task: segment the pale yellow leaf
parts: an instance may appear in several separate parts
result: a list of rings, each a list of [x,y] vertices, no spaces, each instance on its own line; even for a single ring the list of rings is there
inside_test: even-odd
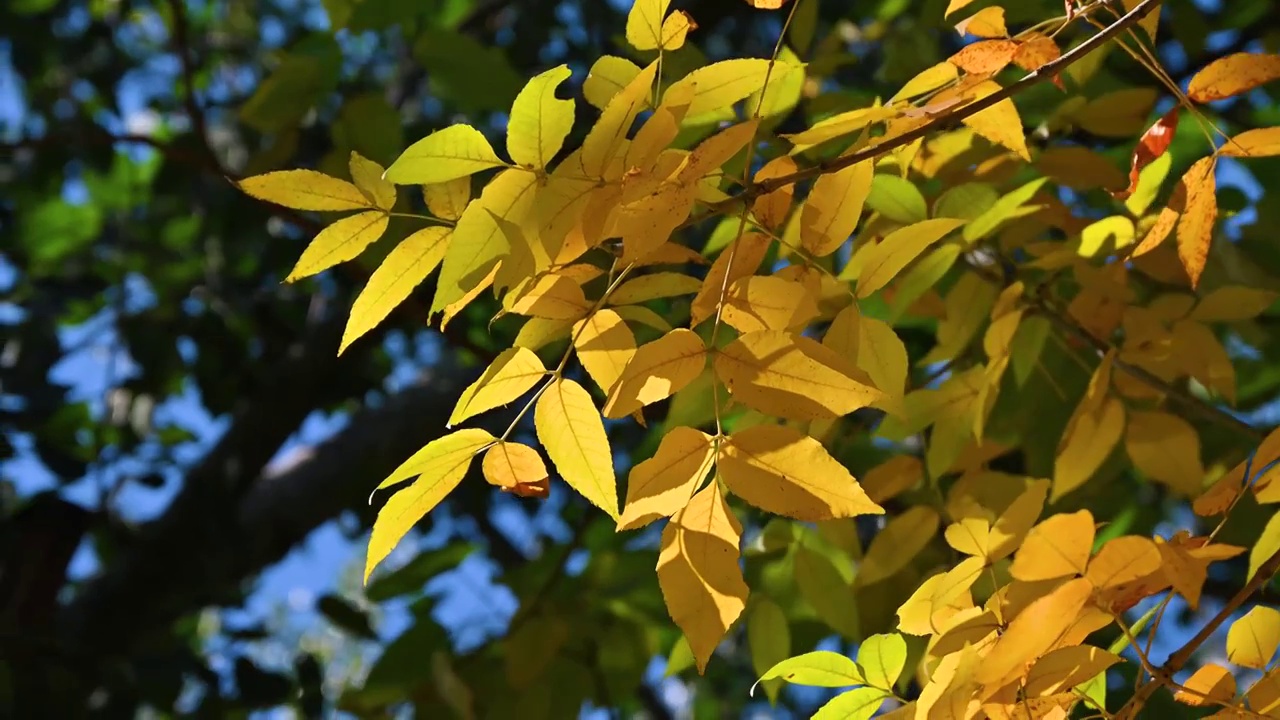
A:
[[[443,261],[432,306],[432,314],[473,295],[474,291],[492,281],[491,273],[498,262],[511,251],[510,244],[494,216],[500,217],[512,224],[520,225],[529,211],[536,193],[537,175],[522,170],[512,169],[499,174],[486,185],[479,198],[467,205],[457,223]]]
[[[308,245],[285,281],[291,282],[311,276],[356,257],[371,244],[379,239],[388,227],[389,219],[385,211],[368,211],[342,218],[322,229]]]
[[[948,62],[941,62],[923,70],[906,83],[890,100],[890,104],[902,100],[907,100],[934,91],[957,79],[958,73],[955,65]]]
[[[538,356],[528,349],[521,347],[514,347],[503,351],[494,359],[484,373],[464,391],[457,402],[448,422],[451,427],[485,411],[510,403],[532,388],[547,372]]]
[[[448,220],[458,220],[466,208],[471,199],[471,186],[472,182],[470,177],[463,177],[441,183],[427,185],[423,186],[424,199],[430,212],[437,217]]]
[[[575,324],[573,332],[575,350],[579,360],[600,389],[607,393],[621,375],[636,351],[636,343],[634,335],[622,317],[611,309],[602,309]]]
[[[900,272],[928,248],[956,229],[964,225],[967,221],[951,218],[935,218],[916,223],[891,232],[876,245],[867,250],[857,282],[857,294],[859,298],[866,298],[889,283]]]
[[[864,639],[858,649],[857,661],[869,686],[892,692],[906,664],[908,653],[906,643],[902,636],[895,634],[875,634]]]
[[[1153,479],[1166,484],[1182,494],[1193,497],[1200,492],[1205,473],[1200,454],[1200,438],[1194,427],[1181,417],[1167,413],[1135,411],[1129,414],[1125,437],[1126,449],[1135,466],[1145,474]]]
[[[1117,586],[1143,577],[1159,569],[1162,564],[1162,557],[1154,542],[1149,538],[1138,536],[1121,536],[1108,541],[1090,562],[1085,575],[1095,588],[1104,589]]]
[[[1252,579],[1264,563],[1272,557],[1276,552],[1280,552],[1280,513],[1275,513],[1268,521],[1262,530],[1250,551],[1248,573],[1247,577]]]
[[[1081,510],[1074,513],[1053,515],[1031,529],[1022,545],[1018,550],[1009,571],[1014,578],[1024,581],[1048,580],[1070,574],[1082,575],[1086,572],[1095,535],[1094,519],[1088,510]]]
[[[506,165],[495,153],[485,136],[476,128],[463,124],[455,124],[434,132],[409,146],[386,171],[385,178],[398,185],[415,184],[430,185],[468,176],[481,171]]]
[[[1021,120],[1016,107],[1011,99],[1005,98],[992,106],[963,119],[963,123],[973,129],[975,133],[996,144],[1010,149],[1026,162],[1031,161]],[[984,81],[970,90],[976,100],[1001,90],[1001,85],[992,81]]]
[[[684,45],[688,33],[697,27],[688,13],[681,10],[670,14],[663,22],[661,30],[660,47],[665,51],[671,51],[679,49]]]
[[[728,107],[762,88],[768,75],[775,74],[779,76],[790,68],[786,63],[781,62],[770,63],[768,59],[739,58],[717,62],[694,70],[670,86],[668,93],[685,85],[693,85],[696,89],[688,111],[689,117]]]
[[[616,383],[611,387],[604,411],[606,418],[621,418],[653,403],[666,399],[696,379],[705,366],[706,348],[701,338],[691,330],[677,329],[643,346],[637,350]]]
[[[834,252],[845,242],[856,227],[862,214],[865,202],[870,192],[874,174],[874,162],[864,161],[832,173],[824,174],[818,178],[806,199],[801,211],[800,229],[802,247],[814,256],[823,257]]]
[[[662,298],[690,295],[698,292],[702,286],[702,280],[680,273],[672,272],[660,272],[649,274],[626,281],[609,295],[609,302],[614,305],[626,305],[640,303]]]
[[[361,192],[375,207],[385,210],[391,210],[395,204],[397,196],[396,187],[391,183],[383,178],[384,168],[379,164],[360,155],[352,150],[349,160],[349,171],[357,187]]]
[[[430,275],[442,260],[452,232],[451,228],[435,226],[422,229],[408,236],[390,252],[374,272],[353,303],[338,353],[343,352],[351,343],[374,328],[393,310],[408,298],[416,287]]]
[[[715,355],[714,366],[717,374],[737,400],[754,409],[781,417],[806,420],[835,419],[882,399],[885,394],[868,384],[869,378],[844,358],[810,338],[782,331],[761,331],[741,336]]]
[[[718,483],[712,483],[692,498],[663,530],[657,573],[664,600],[672,619],[685,633],[701,673],[721,640],[745,608],[748,591],[739,564],[741,526],[722,497]]]
[[[587,391],[573,380],[561,379],[551,384],[538,400],[534,410],[536,434],[560,475],[572,488],[615,520],[619,517],[617,493],[612,454],[602,420]]]
[[[782,225],[791,209],[795,187],[793,184],[784,186],[758,197],[753,201],[752,212],[758,222],[768,228],[775,229]],[[796,172],[799,168],[795,161],[789,156],[784,155],[775,158],[764,164],[756,173],[753,180],[758,184],[764,181],[789,175]]]
[[[1188,88],[1188,98],[1201,103],[1227,98],[1246,92],[1280,78],[1280,55],[1239,52],[1217,58],[1191,78]]]
[[[647,106],[657,68],[656,60],[635,75],[622,89],[612,96],[596,123],[588,133],[581,147],[580,164],[583,172],[590,178],[604,178],[611,163],[625,146],[626,135],[639,112]]]
[[[606,55],[597,59],[593,64],[583,84],[583,94],[588,103],[600,110],[604,109],[616,94],[629,84],[641,72],[641,68],[629,60],[616,56]],[[648,102],[647,92],[643,101]]]
[[[662,46],[662,26],[670,4],[670,0],[635,0],[628,13],[625,31],[627,42],[637,50],[653,50]]]
[[[507,296],[511,313],[533,317],[552,319],[575,321],[587,315],[593,305],[585,296],[581,287],[570,278],[560,275],[545,275],[538,278],[522,291],[513,292]]]
[[[1005,11],[1003,7],[994,6],[985,8],[955,25],[956,31],[962,35],[967,34],[983,38],[1000,38],[1009,36],[1005,21]]]
[[[560,65],[533,77],[518,94],[512,106],[507,129],[507,148],[512,160],[519,165],[539,170],[545,168],[559,151],[573,124],[575,114],[573,100],[555,98],[556,89],[572,74],[567,65]]]
[[[366,585],[372,571],[391,551],[403,536],[423,517],[452,491],[464,477],[472,459],[477,452],[495,441],[491,434],[481,429],[462,429],[433,441],[414,454],[378,486],[378,490],[389,487],[417,475],[417,480],[408,487],[394,494],[378,512],[369,542],[364,577]]]
[[[257,199],[298,210],[315,211],[342,211],[370,209],[375,205],[353,184],[313,170],[295,169],[271,172],[246,178],[237,183],[238,187],[247,194]]]
[[[751,276],[734,281],[728,289],[722,314],[722,321],[744,334],[764,330],[801,330],[820,313],[814,298],[801,283],[773,276]]]
[[[638,464],[630,471],[625,506],[617,526],[618,531],[637,529],[661,517],[669,517],[685,506],[710,471],[714,460],[714,449],[711,437],[693,428],[681,426],[668,431],[662,438],[654,456]]]
[[[949,0],[948,5],[944,13],[944,17],[948,17],[952,14],[962,9],[973,2],[975,0]]]
[[[816,439],[785,426],[757,425],[734,433],[721,444],[717,466],[729,490],[747,502],[766,511],[804,521],[818,521],[864,514],[882,514],[883,509],[868,498],[852,475],[824,449]]]
[[[815,123],[809,129],[796,133],[782,135],[793,144],[792,155],[802,152],[824,142],[847,136],[860,131],[869,126],[894,117],[900,113],[900,109],[890,106],[876,105],[860,108],[833,115]],[[954,66],[951,74],[955,76]]]
[[[937,534],[940,518],[936,511],[926,506],[916,505],[890,520],[885,527],[875,535],[858,570],[857,583],[864,588],[891,577],[907,567]]]
[[[1233,623],[1228,631],[1226,644],[1228,661],[1246,667],[1257,669],[1265,669],[1270,663],[1280,645],[1280,611],[1264,605],[1257,605]]]

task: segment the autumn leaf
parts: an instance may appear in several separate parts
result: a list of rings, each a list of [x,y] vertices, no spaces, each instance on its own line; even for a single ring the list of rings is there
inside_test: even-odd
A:
[[[524,497],[547,497],[549,491],[547,470],[541,457],[534,448],[520,443],[505,441],[499,441],[487,450],[482,461],[482,472],[489,483],[514,494]]]
[[[313,170],[295,169],[271,172],[246,178],[237,183],[238,187],[247,194],[257,199],[298,210],[313,211],[343,211],[372,209],[376,205],[352,183]]]
[[[689,117],[695,117],[713,110],[729,106],[760,90],[771,73],[780,75],[788,70],[786,63],[752,58],[740,58],[720,61],[696,69],[675,82],[668,88],[667,92],[677,91],[685,85],[691,85],[696,89],[688,110]]]
[[[380,165],[352,151],[349,160],[349,171],[357,187],[364,196],[376,207],[383,210],[391,210],[395,204],[397,197],[396,188],[393,184],[383,178],[384,168]]]
[[[317,274],[338,264],[353,259],[382,236],[388,227],[389,219],[386,213],[380,210],[360,213],[340,219],[321,230],[308,245],[285,281],[292,282]]]
[[[1048,580],[1070,574],[1083,575],[1086,571],[1091,554],[1095,533],[1094,520],[1089,510],[1081,510],[1074,513],[1053,515],[1031,529],[1018,551],[1008,572],[1015,578],[1024,581]]]
[[[534,410],[534,419],[537,436],[562,478],[577,492],[616,520],[619,516],[612,454],[602,421],[587,391],[572,379],[558,379],[540,396]]]
[[[1066,692],[1122,661],[1121,657],[1096,647],[1082,645],[1055,649],[1037,660],[1028,674],[1025,685],[1027,695],[1031,697],[1041,697]]]
[[[869,249],[863,260],[863,266],[858,278],[857,293],[859,298],[865,298],[885,286],[900,272],[928,248],[954,230],[964,225],[964,220],[948,218],[939,218],[922,221],[891,232],[876,245]]]
[[[636,342],[634,334],[621,316],[612,309],[601,309],[573,325],[574,347],[579,360],[600,389],[607,393],[621,375],[636,352]]]
[[[814,438],[784,426],[760,425],[735,432],[721,443],[717,466],[730,492],[751,504],[772,513],[806,521],[817,521],[866,514],[882,514],[884,510],[868,498],[852,475],[825,450]]]
[[[450,228],[436,226],[422,229],[407,237],[390,252],[374,272],[353,303],[339,348],[339,355],[353,342],[373,329],[412,294],[413,290],[427,278],[441,262],[452,232]]]
[[[800,330],[820,314],[819,308],[805,287],[799,283],[774,276],[751,276],[735,281],[727,290],[721,320],[743,333],[751,333],[765,330],[794,331]]]
[[[690,328],[695,327],[715,315],[722,299],[720,294],[736,280],[753,275],[759,267],[770,247],[769,237],[759,233],[749,232],[737,237],[719,254],[706,275],[701,289],[690,304]]]
[[[1112,196],[1119,200],[1126,200],[1137,190],[1142,170],[1166,153],[1175,135],[1182,108],[1176,105],[1164,115],[1143,134],[1133,152],[1129,177],[1129,184],[1126,189],[1112,192]]]
[[[555,91],[572,73],[567,65],[561,65],[537,75],[529,81],[517,96],[512,107],[507,128],[507,148],[512,160],[519,165],[539,170],[545,168],[560,149],[573,124],[574,116],[574,104],[572,100],[562,100],[555,97]]]
[[[1090,562],[1085,575],[1095,588],[1104,589],[1120,585],[1140,578],[1161,568],[1162,558],[1154,542],[1148,538],[1137,536],[1121,536],[1108,541]]]
[[[711,469],[715,453],[711,437],[693,428],[676,427],[664,435],[654,456],[638,464],[629,472],[626,504],[617,525],[618,531],[637,529],[659,518],[672,516],[687,504]]]
[[[1194,496],[1199,493],[1205,473],[1200,454],[1200,439],[1194,427],[1180,417],[1168,413],[1135,411],[1130,413],[1126,427],[1125,442],[1127,452],[1137,468],[1153,479],[1165,483],[1182,494]]]
[[[1216,59],[1192,77],[1187,92],[1189,98],[1200,103],[1227,98],[1243,93],[1280,78],[1280,55],[1246,53],[1242,52],[1232,54]]]
[[[471,177],[463,177],[441,183],[423,185],[423,192],[424,200],[430,212],[438,218],[455,221],[461,217],[471,199]]]
[[[364,578],[366,585],[372,571],[391,551],[403,536],[461,482],[475,454],[496,440],[489,432],[478,429],[462,429],[431,442],[408,459],[379,485],[377,489],[384,489],[416,475],[418,479],[406,488],[394,494],[378,512],[368,546]]]
[[[975,679],[987,689],[983,692],[988,697],[994,691],[1027,671],[1023,668],[1028,661],[1042,656],[1073,623],[1093,591],[1093,586],[1087,579],[1079,578],[1067,582],[1034,601],[1013,619],[976,672]]]
[[[1266,157],[1280,155],[1280,126],[1279,127],[1261,128],[1247,130],[1227,139],[1218,149],[1218,155],[1233,157]]]
[[[640,71],[625,85],[610,98],[599,118],[588,133],[580,149],[579,164],[582,170],[588,177],[603,178],[609,165],[621,150],[625,139],[625,134],[640,111],[647,105],[657,68],[656,61]]]
[[[1005,10],[1001,7],[987,7],[955,25],[956,30],[960,35],[968,34],[982,38],[1003,38],[1008,36],[1005,20]]]
[[[1017,42],[1005,39],[981,40],[968,45],[950,57],[948,61],[971,75],[990,75],[998,72],[1012,62],[1019,46]]]
[[[1183,688],[1174,693],[1174,700],[1181,703],[1198,707],[1218,704],[1229,705],[1236,697],[1236,682],[1230,671],[1220,665],[1210,663],[1201,666],[1182,684]]]
[[[940,518],[936,511],[926,506],[914,506],[889,521],[887,525],[876,534],[866,552],[857,575],[858,585],[865,587],[889,578],[906,568],[937,534]]]
[[[1235,664],[1256,669],[1265,669],[1270,663],[1280,645],[1280,611],[1264,605],[1258,605],[1230,625],[1227,636],[1227,660]]]
[[[715,355],[714,365],[716,372],[736,399],[754,409],[783,417],[798,419],[835,419],[875,402],[884,394],[867,383],[869,379],[848,361],[812,339],[783,331],[766,330],[743,335]]]
[[[648,405],[666,399],[695,380],[705,366],[706,348],[701,338],[691,330],[677,329],[637,349],[621,375],[611,389],[604,410],[605,416],[611,418],[624,417]]]
[[[868,720],[875,715],[884,702],[891,696],[882,689],[869,687],[855,689],[838,695],[827,702],[812,716],[811,720]]]
[[[1211,156],[1197,161],[1182,178],[1187,189],[1186,208],[1178,221],[1177,230],[1178,255],[1191,281],[1192,289],[1196,287],[1206,262],[1213,235],[1213,229],[1218,214],[1216,188],[1216,158]]]
[[[510,403],[531,389],[547,372],[538,356],[526,348],[516,347],[504,351],[496,357],[481,376],[463,391],[447,424],[451,427],[485,411]]]
[[[748,590],[738,563],[741,527],[721,495],[718,483],[712,483],[693,497],[663,530],[657,569],[658,579],[668,611],[688,639],[700,674],[704,671],[712,654],[728,630],[745,608]]]
[[[504,162],[496,155],[488,141],[479,130],[464,124],[455,124],[437,131],[408,146],[386,171],[385,178],[398,185],[415,184],[427,185],[441,183],[468,176],[481,171],[504,166]]]
[[[873,182],[874,164],[867,160],[819,177],[806,199],[800,213],[801,247],[815,256],[823,257],[834,252],[846,241],[857,225]]]

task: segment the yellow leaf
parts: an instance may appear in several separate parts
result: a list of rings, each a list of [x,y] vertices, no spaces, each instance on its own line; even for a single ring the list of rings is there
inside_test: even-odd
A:
[[[486,137],[476,128],[463,124],[455,124],[434,132],[409,146],[386,171],[385,178],[398,185],[414,184],[431,185],[469,176],[481,171],[506,165],[494,152]]]
[[[861,643],[858,650],[857,661],[869,686],[892,692],[907,661],[907,648],[905,640],[899,634],[876,634],[868,637]]]
[[[714,365],[717,374],[737,400],[754,409],[785,418],[806,420],[835,419],[880,400],[885,395],[867,383],[869,378],[844,358],[810,338],[782,331],[761,331],[741,336],[716,355]]]
[[[512,345],[536,351],[561,338],[569,336],[573,323],[567,320],[555,320],[544,318],[530,318],[522,327]]]
[[[1228,139],[1218,150],[1219,155],[1231,157],[1263,157],[1280,155],[1280,127],[1249,129]]]
[[[423,186],[424,199],[430,212],[438,218],[458,221],[471,199],[471,178],[463,177],[441,183],[427,185]]]
[[[775,229],[782,225],[791,209],[795,185],[787,185],[755,198],[752,207],[752,213],[760,224],[771,229]],[[783,155],[773,159],[763,165],[756,173],[753,180],[758,184],[764,181],[789,175],[799,170],[798,165],[791,157]]]
[[[871,125],[897,116],[901,110],[894,107],[878,105],[860,108],[833,115],[813,124],[810,128],[799,133],[783,134],[785,138],[793,144],[792,155],[802,152],[819,144],[858,132]],[[953,66],[951,73],[954,78],[955,71]]]
[[[510,403],[532,388],[539,379],[546,376],[547,372],[539,358],[532,351],[522,347],[514,347],[503,351],[494,359],[484,373],[461,394],[447,425],[451,427],[485,411]]]
[[[914,487],[924,480],[924,467],[919,458],[909,455],[896,455],[868,471],[861,480],[861,484],[871,500],[877,503],[882,503]]]
[[[748,96],[743,105],[744,113],[749,116],[758,117],[766,121],[777,121],[792,111],[802,99],[807,81],[804,62],[788,45],[783,44],[779,51],[773,72],[769,76],[766,86]]]
[[[1049,488],[1049,482],[1045,480],[1033,480],[1027,490],[1020,494],[1001,514],[993,525],[984,556],[989,565],[1013,553],[1022,543],[1042,511]]]
[[[1188,534],[1180,533],[1167,542],[1158,542],[1157,547],[1161,555],[1164,575],[1175,590],[1186,598],[1188,604],[1193,610],[1197,608],[1203,586],[1207,578],[1208,565],[1214,562],[1224,560],[1244,552],[1244,548],[1227,545],[1204,545],[1205,539],[1190,539]]]
[[[1216,180],[1216,158],[1212,156],[1197,161],[1183,177],[1187,192],[1186,207],[1178,222],[1177,229],[1178,255],[1191,281],[1192,290],[1196,287],[1206,262],[1213,235],[1213,228],[1217,217]]]
[[[641,72],[641,68],[629,60],[616,56],[604,55],[594,62],[583,84],[583,94],[588,103],[597,108],[603,110],[617,93],[627,86]],[[643,100],[648,103],[649,97],[647,92]]]
[[[701,280],[684,274],[673,272],[658,272],[632,279],[624,283],[609,295],[609,303],[615,305],[624,305],[641,303],[656,299],[692,294],[698,292],[703,284]]]
[[[940,521],[938,513],[928,506],[917,505],[911,507],[900,515],[891,519],[874,537],[859,568],[856,580],[860,586],[866,587],[892,577],[908,566],[936,535]]]
[[[1230,705],[1235,698],[1236,692],[1236,684],[1234,676],[1225,668],[1217,664],[1209,663],[1198,668],[1192,676],[1182,683],[1183,688],[1174,693],[1174,700],[1181,703],[1198,707],[1212,705]]]
[[[1215,289],[1200,300],[1190,315],[1190,319],[1202,322],[1232,322],[1252,319],[1267,310],[1280,297],[1280,293],[1252,288],[1236,286],[1229,286]]]
[[[1022,122],[1015,105],[1011,99],[1007,98],[979,112],[963,119],[964,124],[973,129],[975,133],[996,144],[1010,149],[1026,162],[1032,161],[1027,148]],[[975,101],[1001,90],[1001,85],[992,81],[984,81],[970,90]]]
[[[983,38],[1000,38],[1009,36],[1005,21],[1005,9],[1000,7],[987,7],[962,21],[956,24],[956,31],[962,35],[967,34]]]
[[[1085,227],[1081,232],[1078,254],[1083,257],[1109,256],[1124,248],[1134,244],[1136,237],[1136,227],[1131,219],[1120,214],[1099,220]]]
[[[1280,611],[1264,605],[1257,605],[1230,626],[1227,637],[1227,660],[1235,664],[1256,669],[1266,669],[1280,644]]]
[[[1251,580],[1262,565],[1273,556],[1276,552],[1280,552],[1280,513],[1276,513],[1269,520],[1263,529],[1250,552],[1248,576]]]
[[[732,241],[728,247],[720,253],[708,271],[701,290],[691,303],[690,312],[691,316],[690,327],[694,327],[715,315],[721,300],[721,291],[740,278],[753,275],[759,267],[769,249],[771,242],[768,237],[759,233],[751,232],[744,234]]]
[[[628,43],[637,50],[653,50],[662,47],[662,25],[670,4],[670,0],[636,0],[629,11],[626,24],[625,33]]]
[[[464,476],[475,454],[496,440],[488,431],[477,429],[463,429],[432,441],[407,460],[379,485],[378,489],[389,487],[417,475],[417,480],[408,487],[394,494],[378,512],[369,542],[364,578],[366,584],[373,569],[386,557],[399,541],[412,527],[457,486]]]
[[[522,486],[526,488],[545,488],[549,473],[541,457],[534,448],[520,443],[499,441],[488,449],[482,461],[482,469],[484,476],[489,483],[505,490],[516,490],[522,494],[542,491],[519,490]]]
[[[593,305],[586,299],[581,287],[570,278],[559,275],[545,275],[540,277],[521,292],[514,292],[509,295],[510,311],[515,314],[544,318],[574,321],[586,316]]]
[[[1205,472],[1200,456],[1200,439],[1194,427],[1180,417],[1168,413],[1135,411],[1130,413],[1125,436],[1126,449],[1135,466],[1151,478],[1167,484],[1182,494],[1195,497],[1200,491]]]
[[[409,297],[415,288],[432,273],[443,257],[452,232],[451,228],[437,226],[424,228],[410,235],[392,250],[373,273],[353,304],[339,349],[339,355],[354,341],[377,326],[387,315]]]
[[[1014,618],[976,672],[975,679],[985,687],[984,696],[988,697],[1008,682],[1027,672],[1025,668],[1028,662],[1044,655],[1073,624],[1093,591],[1093,587],[1087,579],[1078,578],[1067,582],[1033,602]]]
[[[1083,485],[1098,470],[1124,434],[1125,414],[1123,402],[1115,398],[1108,398],[1098,411],[1082,413],[1069,424],[1063,445],[1055,459],[1054,481],[1051,501],[1060,498]]]
[[[891,232],[876,245],[868,249],[857,282],[857,294],[859,298],[866,298],[889,283],[901,271],[927,249],[951,232],[965,224],[965,220],[950,218],[937,218],[922,221]]]
[[[612,453],[601,419],[587,391],[573,380],[560,379],[550,385],[537,402],[534,412],[535,426],[538,438],[561,476],[572,488],[615,520],[619,517],[617,495]]]
[[[1016,555],[1009,571],[1014,578],[1024,581],[1048,580],[1071,574],[1083,575],[1086,571],[1091,553],[1095,534],[1094,520],[1089,510],[1081,510],[1074,513],[1051,516],[1031,530]]]
[[[972,602],[957,603],[941,608],[940,612],[934,612],[932,600],[935,594],[947,579],[946,574],[938,573],[924,580],[908,600],[901,605],[895,613],[899,619],[898,628],[901,632],[917,636],[928,635],[942,632],[958,613],[972,606]]]
[[[874,174],[874,163],[868,160],[819,177],[810,192],[801,210],[800,230],[802,248],[815,256],[823,257],[834,252],[845,242],[855,229],[862,214],[865,202],[870,192]]]
[[[1105,589],[1136,580],[1156,571],[1162,564],[1162,557],[1154,542],[1148,538],[1137,536],[1121,536],[1108,541],[1090,562],[1085,577],[1097,589]]]
[[[664,51],[671,51],[679,49],[684,45],[688,33],[697,27],[690,15],[684,11],[676,11],[667,17],[662,23],[660,45]]]
[[[758,675],[763,675],[780,662],[785,662],[791,652],[791,641],[789,625],[785,613],[775,602],[763,597],[758,597],[752,600],[752,609],[748,621],[747,633],[753,668]],[[762,681],[767,696],[771,703],[775,703],[783,682],[782,678]]]
[[[622,236],[623,252],[622,261],[626,263],[636,262],[666,243],[676,228],[688,218],[696,199],[696,186],[676,183],[667,185],[658,191],[622,207],[617,216],[614,234]]]
[[[725,323],[744,334],[765,330],[801,330],[819,314],[819,308],[811,295],[801,283],[773,276],[751,276],[735,281],[727,290],[722,318]]]
[[[254,198],[297,210],[316,211],[343,211],[368,209],[374,207],[370,200],[353,184],[313,170],[296,169],[271,172],[246,178],[236,183],[241,190]]]
[[[375,207],[385,210],[390,210],[395,204],[397,195],[395,186],[383,178],[384,169],[377,163],[363,157],[353,150],[349,159],[349,171],[358,189]]]
[[[657,570],[658,579],[669,614],[684,633],[689,642],[701,675],[718,644],[745,608],[748,591],[739,566],[739,547],[741,527],[722,497],[717,483],[712,483],[692,498],[663,530]]]
[[[679,134],[680,125],[686,114],[695,88],[687,86],[677,93],[666,92],[656,110],[643,124],[627,147],[624,164],[630,173],[648,174],[654,171],[654,165]],[[661,177],[649,177],[647,182],[661,181]]]
[[[384,211],[368,211],[339,219],[321,230],[308,245],[285,281],[291,282],[311,276],[356,257],[371,244],[380,238],[388,227],[389,219]]]
[[[600,117],[587,135],[581,147],[580,164],[583,171],[590,178],[604,178],[611,163],[625,145],[627,133],[639,112],[647,106],[657,68],[656,61],[639,72],[619,91],[609,100]]]
[[[910,99],[936,90],[956,80],[958,76],[956,66],[948,62],[940,62],[920,72],[910,80],[890,99],[889,103],[892,104],[898,101]]]
[[[537,185],[537,175],[522,170],[514,169],[499,174],[486,186],[478,199],[468,204],[457,222],[442,265],[432,306],[432,314],[465,298],[477,289],[485,286],[486,279],[498,261],[510,252],[511,247],[495,216],[515,225],[521,225],[531,206]]]
[[[1121,657],[1096,647],[1081,645],[1056,649],[1036,661],[1027,677],[1025,690],[1028,697],[1041,697],[1070,691],[1075,686],[1085,682],[1113,665],[1122,662]]]
[[[856,305],[851,304],[835,316],[823,338],[823,345],[831,349],[843,358],[852,358],[856,366],[867,374],[874,385],[886,395],[886,400],[879,404],[890,413],[900,414],[906,411],[900,406],[909,370],[906,347],[890,325],[880,320],[861,316]]]
[[[575,350],[581,363],[602,391],[607,393],[620,376],[636,351],[636,343],[634,335],[621,316],[612,310],[603,309],[576,323],[573,330]]]
[[[667,333],[673,329],[669,322],[664,319],[654,311],[644,306],[622,306],[614,309],[619,316],[631,323],[655,329],[662,333]]]
[[[967,607],[972,606],[971,588],[985,569],[985,562],[979,557],[970,557],[961,561],[941,576],[942,578],[934,588],[929,600],[931,607],[931,618],[935,620],[947,613],[950,607]]]
[[[881,514],[884,510],[868,498],[851,474],[824,449],[817,440],[796,430],[784,426],[758,425],[736,432],[721,444],[718,468],[730,492],[751,504],[766,511],[804,521],[817,521],[866,514]]]
[[[701,338],[691,330],[677,329],[643,346],[637,350],[616,383],[611,387],[604,411],[606,418],[621,418],[653,403],[666,399],[696,379],[705,366],[706,348]]]
[[[973,2],[975,0],[950,0],[944,13],[944,17],[948,17],[952,14],[962,9]]]
[[[1247,698],[1249,706],[1254,712],[1264,714],[1269,717],[1274,717],[1280,709],[1280,668],[1273,668],[1255,682],[1253,686],[1247,691]],[[1237,720],[1234,717],[1223,720]]]
[[[544,169],[559,151],[573,124],[575,114],[573,101],[555,98],[556,89],[572,74],[570,68],[563,64],[533,77],[518,94],[512,107],[507,130],[507,148],[512,160],[519,165],[536,169]]]
[[[689,117],[728,107],[762,88],[768,75],[780,76],[791,67],[781,61],[773,63],[765,59],[742,58],[721,61],[694,70],[670,86],[666,92],[674,91],[686,85],[694,85],[695,92],[688,111]]]
[[[629,474],[626,504],[617,526],[618,531],[637,529],[661,517],[669,517],[685,506],[710,471],[714,460],[714,449],[711,437],[691,427],[676,427],[664,435],[654,456],[636,465]]]
[[[728,127],[700,143],[689,155],[684,166],[679,172],[676,179],[680,183],[691,183],[718,169],[732,158],[754,138],[759,124],[758,120],[752,119]]]
[[[1227,98],[1243,93],[1280,78],[1280,55],[1246,53],[1240,52],[1216,59],[1191,78],[1188,88],[1188,98],[1201,103]]]

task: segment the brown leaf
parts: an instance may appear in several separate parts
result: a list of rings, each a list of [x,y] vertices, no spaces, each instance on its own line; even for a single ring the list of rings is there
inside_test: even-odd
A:
[[[1141,170],[1166,152],[1175,134],[1179,118],[1180,106],[1175,106],[1144,133],[1133,153],[1129,178],[1129,185],[1125,190],[1111,193],[1117,200],[1125,200],[1135,192]]]

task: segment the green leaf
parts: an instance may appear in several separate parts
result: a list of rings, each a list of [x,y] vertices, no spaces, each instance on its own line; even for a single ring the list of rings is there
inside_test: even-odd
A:
[[[905,665],[907,657],[907,647],[902,635],[896,634],[879,634],[868,637],[859,647],[857,662],[862,669],[867,684],[892,693],[895,684]]]
[[[795,580],[802,596],[826,624],[848,638],[857,638],[859,634],[859,623],[851,568],[843,568],[848,572],[842,572],[831,558],[805,543],[795,550]]]
[[[779,662],[762,675],[757,683],[776,678],[780,678],[794,684],[821,687],[844,687],[867,684],[856,663],[844,655],[829,651],[813,651]]]
[[[371,582],[365,590],[365,596],[371,601],[382,602],[401,595],[421,590],[427,582],[438,575],[455,567],[476,549],[475,545],[468,543],[452,543],[437,550],[421,553],[404,566]]]
[[[923,196],[913,183],[897,175],[887,174],[876,174],[873,179],[869,195],[866,200],[866,205],[883,216],[900,224],[907,225],[924,220],[928,215],[927,205]]]
[[[824,705],[812,716],[811,720],[867,720],[875,714],[888,696],[882,689],[865,687],[851,690],[835,697]]]
[[[345,599],[333,594],[327,594],[317,600],[316,609],[336,626],[355,635],[370,639],[377,639],[377,635],[372,629],[366,612],[356,607]]]
[[[430,84],[435,94],[456,104],[462,111],[476,114],[488,111],[507,111],[524,83],[524,78],[515,71],[501,48],[487,45],[465,33],[439,28],[428,28],[420,33],[414,48],[414,56],[427,70]]]
[[[934,202],[933,211],[934,217],[947,217],[968,220],[974,220],[993,207],[1001,196],[990,184],[974,182],[952,186],[943,192]]]
[[[964,229],[963,236],[966,242],[972,244],[993,234],[1006,221],[1020,217],[1033,210],[1024,206],[1049,179],[1042,177],[1031,181],[1003,196],[989,209],[967,224]]]
[[[747,632],[753,667],[758,674],[763,674],[778,663],[786,659],[790,652],[791,639],[789,626],[783,610],[771,600],[761,597],[754,601],[748,620]],[[783,680],[778,678],[762,682],[770,704],[776,704],[777,696],[783,684]]]

